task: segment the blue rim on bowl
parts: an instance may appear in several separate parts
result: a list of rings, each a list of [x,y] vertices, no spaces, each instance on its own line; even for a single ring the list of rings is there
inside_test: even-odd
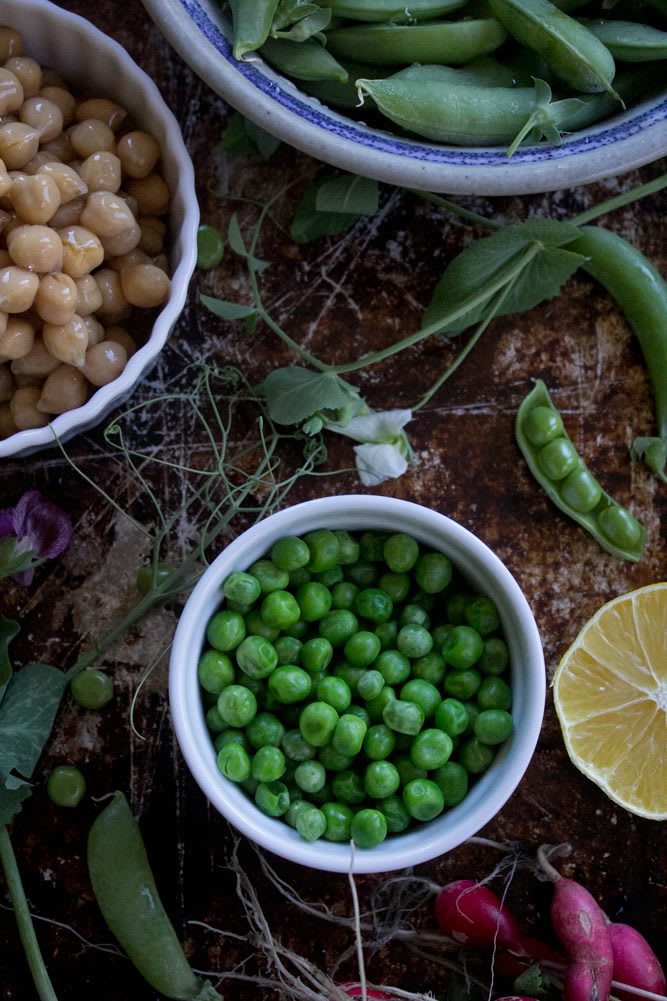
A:
[[[490,821],[510,797],[528,767],[540,733],[546,686],[543,654],[537,627],[524,595],[503,562],[478,538],[454,521],[419,504],[378,496],[351,495],[308,501],[271,515],[243,533],[216,558],[195,587],[182,612],[172,646],[169,688],[172,719],[178,743],[192,775],[213,806],[245,836],[286,859],[330,872],[382,872],[424,862],[456,847]],[[434,820],[388,839],[373,849],[356,852],[352,862],[350,845],[321,841],[308,843],[283,821],[263,815],[244,791],[218,773],[214,746],[206,726],[196,670],[208,620],[220,605],[222,581],[233,571],[245,569],[268,551],[277,538],[323,527],[361,532],[368,529],[408,532],[428,546],[446,553],[475,589],[489,595],[496,602],[511,655],[515,734],[460,804]]]
[[[435,144],[416,138],[402,138],[349,119],[300,92],[297,87],[257,57],[238,63],[231,52],[230,27],[217,0],[143,0],[144,5],[172,45],[198,74],[231,105],[276,136],[307,153],[346,170],[399,185],[458,194],[504,195],[544,192],[603,179],[651,162],[667,153],[667,97],[644,101],[625,113],[567,138],[559,148],[545,144],[518,150],[509,161],[503,149],[455,147]]]
[[[64,441],[97,425],[117,406],[126,399],[154,364],[185,304],[189,281],[195,266],[199,211],[195,193],[194,170],[175,117],[167,106],[154,82],[131,58],[124,48],[85,20],[45,0],[3,0],[0,22],[23,32],[27,53],[62,73],[68,84],[92,95],[111,96],[129,110],[137,122],[155,136],[162,148],[162,169],[171,191],[170,224],[172,239],[170,250],[173,267],[169,298],[155,318],[149,339],[130,359],[118,379],[96,390],[84,406],[57,416],[44,427],[22,430],[0,442],[0,458],[24,456],[56,443],[56,439]]]

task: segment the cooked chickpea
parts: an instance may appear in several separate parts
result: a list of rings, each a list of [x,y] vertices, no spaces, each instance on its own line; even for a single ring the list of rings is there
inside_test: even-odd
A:
[[[44,324],[42,334],[45,346],[52,356],[62,362],[80,367],[84,366],[88,344],[88,329],[82,318],[76,314],[64,324]]]
[[[154,255],[159,253],[163,250],[166,233],[166,225],[164,221],[154,216],[140,216],[137,220],[141,230],[141,239],[139,243],[139,248],[149,255]]]
[[[5,439],[10,437],[18,431],[13,419],[9,403],[2,403],[0,406],[0,439]]]
[[[73,161],[76,155],[68,136],[64,131],[61,135],[50,141],[41,144],[41,150],[51,154],[52,161],[61,162],[67,164]]]
[[[23,379],[31,378],[37,380],[47,377],[60,363],[47,349],[42,338],[37,338],[31,351],[21,358],[12,361],[11,370],[18,382]]]
[[[56,159],[53,154],[48,152],[41,148],[29,162],[24,166],[23,171],[24,173],[32,176],[38,173],[44,164],[52,163]]]
[[[3,228],[3,237],[6,244],[11,232],[23,224],[15,211],[11,211],[9,220],[5,224]]]
[[[76,279],[75,280],[78,295],[77,312],[79,316],[85,317],[97,311],[102,304],[102,295],[93,275],[88,274]]]
[[[41,396],[41,386],[25,386],[16,390],[9,404],[12,418],[17,429],[22,430],[42,427],[49,423],[48,415],[39,411],[37,405]]]
[[[110,192],[96,191],[89,194],[81,219],[82,224],[101,237],[117,236],[135,225],[135,219],[123,199],[117,195]]]
[[[52,218],[60,206],[61,198],[59,189],[52,177],[41,172],[31,176],[27,176],[15,180],[10,194],[12,203],[19,217],[25,222],[31,224],[45,224]]]
[[[133,178],[145,178],[152,172],[160,157],[160,146],[153,137],[143,131],[134,131],[126,134],[118,141],[117,152],[122,164],[125,174]]]
[[[74,225],[58,230],[63,245],[64,255],[62,271],[76,279],[88,274],[101,264],[104,258],[104,250],[97,236],[85,227]]]
[[[43,88],[48,87],[56,87],[65,88],[66,85],[60,73],[51,67],[43,66],[42,69],[42,80]]]
[[[0,312],[0,335],[3,333],[7,326],[9,319],[9,315],[4,312]]]
[[[3,197],[8,194],[11,189],[13,182],[3,161],[0,159],[0,197]]]
[[[63,205],[72,200],[87,194],[88,190],[86,185],[75,169],[67,164],[58,162],[52,162],[41,167],[39,172],[51,177],[59,188]]]
[[[10,171],[22,168],[37,153],[39,146],[39,133],[30,126],[20,122],[11,122],[0,126],[0,157]]]
[[[62,86],[54,85],[43,85],[40,92],[40,96],[56,105],[60,110],[63,120],[63,127],[69,126],[75,119],[76,100],[72,94]]]
[[[12,317],[8,321],[5,331],[0,337],[0,359],[5,360],[13,360],[21,358],[28,354],[34,346],[35,332],[34,327],[26,320],[20,318]]]
[[[113,152],[115,145],[115,137],[111,128],[103,122],[96,119],[88,119],[72,126],[68,131],[69,139],[76,154],[84,159],[93,153],[104,150]]]
[[[0,26],[0,62],[5,63],[10,57],[22,55],[23,51],[23,42],[22,35],[16,30],[6,26]]]
[[[120,277],[123,294],[128,302],[133,305],[149,308],[157,306],[163,303],[169,294],[170,283],[169,278],[161,269],[152,264],[139,264],[132,267],[123,269],[120,273]]]
[[[63,363],[50,374],[43,385],[40,398],[37,404],[37,409],[41,412],[49,414],[61,414],[79,407],[85,403],[88,397],[88,383],[81,369]]]
[[[24,98],[28,99],[39,94],[40,89],[42,85],[42,70],[40,65],[35,59],[21,55],[16,55],[8,58],[4,63],[4,67],[12,72],[20,80],[24,93]]]
[[[63,244],[56,230],[46,226],[36,225],[22,225],[12,230],[7,239],[7,247],[12,258],[18,266],[42,274],[63,270]]]
[[[11,257],[6,249],[0,249],[0,268],[11,266],[13,263]],[[0,313],[0,317],[5,314]]]
[[[103,191],[115,193],[119,190],[121,183],[121,164],[117,156],[109,152],[102,151],[94,153],[83,162],[79,171],[81,177],[88,187],[89,192]]]
[[[141,236],[141,232],[136,222],[133,226],[115,236],[100,238],[107,258],[117,257],[131,252],[138,244]]]
[[[87,379],[94,385],[99,387],[107,384],[119,376],[127,364],[127,354],[125,348],[117,342],[105,340],[90,348],[86,355],[86,360],[82,370]]]
[[[105,329],[101,323],[92,315],[82,317],[84,323],[88,331],[88,343],[89,347],[98,343],[105,338]]]
[[[40,285],[33,305],[41,319],[50,324],[63,324],[72,318],[77,311],[79,298],[77,286],[73,278],[61,272],[44,275],[40,280]]]
[[[9,265],[0,268],[0,310],[11,314],[24,312],[31,307],[39,286],[39,279],[37,275],[14,265]]]
[[[169,263],[166,255],[163,253],[157,255],[153,257],[151,262],[154,266],[163,271],[165,275],[169,276]]]
[[[113,325],[106,328],[104,340],[117,343],[125,348],[128,359],[134,355],[138,349],[135,341],[125,328]]]
[[[59,230],[73,226],[79,225],[82,212],[85,206],[85,196],[82,196],[62,204],[50,220],[50,225],[54,228]]]
[[[132,179],[128,180],[126,187],[129,194],[136,199],[140,215],[159,216],[165,214],[169,207],[169,201],[170,195],[168,185],[161,175],[153,173],[143,178]]]
[[[103,320],[110,324],[114,324],[128,318],[130,311],[130,307],[123,293],[120,274],[110,269],[99,269],[94,276],[102,296],[102,303],[96,314]]]
[[[3,116],[19,110],[23,104],[24,98],[23,88],[20,81],[11,70],[4,68],[0,68],[0,114]]]
[[[0,402],[6,402],[11,399],[14,391],[15,383],[11,370],[5,364],[0,364]]]
[[[54,139],[63,131],[63,115],[58,105],[41,96],[35,96],[25,101],[20,110],[19,117],[22,122],[31,126],[40,133],[40,142],[45,142]]]
[[[131,267],[138,264],[151,264],[152,262],[149,256],[138,248],[135,248],[128,253],[110,258],[107,265],[114,271],[121,272],[124,268]]]
[[[138,204],[137,200],[126,192],[121,190],[120,189],[117,193],[119,197],[122,197],[133,216],[136,219],[138,215]]]
[[[94,98],[82,102],[76,109],[76,119],[80,122],[91,119],[102,121],[114,131],[118,129],[127,116],[127,112],[119,105],[107,99],[101,98]]]

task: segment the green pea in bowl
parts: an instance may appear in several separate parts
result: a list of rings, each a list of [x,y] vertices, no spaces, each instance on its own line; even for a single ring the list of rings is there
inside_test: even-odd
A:
[[[468,105],[460,146],[420,138],[373,114],[372,100],[356,113],[335,107],[318,88],[281,74],[256,52],[248,52],[240,62],[234,56],[232,27],[220,0],[142,0],[165,37],[192,68],[226,102],[278,138],[327,163],[356,174],[407,187],[465,195],[512,195],[545,192],[597,181],[626,172],[667,155],[667,97],[660,65],[617,61],[624,78],[622,86],[616,83],[626,103],[612,100],[601,120],[579,127],[590,120],[587,109],[562,107],[562,145],[544,142],[520,147],[510,159],[507,155],[508,141],[498,138],[485,146],[479,135],[483,121],[492,126],[513,113],[511,107],[495,108],[496,95],[485,93],[463,102]],[[455,1],[440,5],[452,18],[475,19],[491,37],[501,27],[489,14],[475,15],[475,0],[463,5]],[[637,98],[637,77],[649,73],[650,87]],[[374,62],[367,42],[354,60]],[[587,17],[601,17],[603,8],[598,4],[586,7]],[[531,77],[543,70],[530,65],[523,84],[532,87]],[[576,4],[568,0],[557,0],[560,7],[573,11]],[[375,76],[383,76],[399,67],[379,68]],[[478,123],[479,128],[470,140],[465,138]],[[609,94],[592,95],[609,102]],[[426,63],[434,61],[425,57],[414,61]],[[535,90],[535,103],[543,101]],[[353,5],[339,4],[341,10]]]
[[[400,869],[424,862],[455,848],[486,825],[509,799],[529,765],[540,732],[545,696],[545,668],[538,630],[526,600],[507,568],[480,539],[447,517],[418,504],[374,496],[341,496],[305,502],[273,515],[243,533],[218,556],[205,573],[185,605],[175,636],[170,665],[170,703],[175,733],[187,766],[207,799],[240,833],[283,858],[325,871],[366,873]],[[450,560],[463,591],[491,598],[508,648],[513,732],[488,736],[493,751],[481,768],[474,753],[455,747],[452,760],[459,758],[471,774],[469,788],[457,804],[444,807],[431,765],[433,732],[438,747],[447,741],[435,731],[446,728],[435,702],[448,696],[447,675],[433,705],[422,713],[402,685],[373,722],[385,722],[397,737],[396,755],[390,750],[390,769],[383,765],[385,751],[357,754],[344,743],[354,760],[342,760],[330,737],[341,720],[346,719],[345,741],[354,740],[360,717],[337,703],[342,658],[370,669],[356,671],[358,688],[353,702],[363,704],[361,674],[370,683],[380,648],[368,651],[369,636],[383,616],[358,605],[359,627],[344,645],[332,634],[334,658],[318,680],[316,701],[307,702],[307,693],[294,693],[306,671],[277,667],[271,647],[282,639],[262,640],[251,628],[231,637],[240,616],[229,615],[222,587],[232,573],[244,571],[268,555],[276,541],[322,529],[407,535],[418,542],[421,552],[445,555],[426,560],[427,578],[415,569],[416,587],[444,588],[444,578],[433,583]],[[288,823],[302,808],[286,813],[310,782],[316,782],[320,761],[337,789],[358,786],[362,773],[368,799],[359,802],[354,819],[326,792],[320,796],[311,819],[326,814],[326,829],[319,831],[306,823],[297,830]],[[271,708],[271,727],[277,717],[292,734],[283,740],[283,731],[254,742],[253,766],[259,781],[243,786],[220,772],[221,752],[226,772],[240,781],[247,773],[247,757],[237,741],[239,732],[257,719],[244,680],[257,695],[259,712]],[[399,752],[410,771],[410,755],[425,771],[405,775],[392,803],[406,826],[401,833],[378,834],[378,805],[387,792],[383,786]],[[265,580],[265,591],[276,585],[275,598],[261,600],[263,620],[279,628],[293,621],[283,582]],[[441,616],[436,602],[428,628],[402,627],[396,643],[411,659],[421,656],[423,636],[435,633]],[[275,780],[273,759],[282,757],[271,744],[282,746],[292,773],[300,760],[307,763],[296,786],[288,773],[281,775],[292,787]],[[220,689],[206,683],[210,655],[229,673]],[[300,593],[302,619],[321,616],[322,610],[305,611]],[[465,664],[465,654],[448,654],[449,663]],[[244,608],[243,595],[234,593],[235,609]],[[229,654],[206,653],[208,646],[217,646]],[[456,685],[466,672],[452,667]],[[310,598],[317,604],[320,589],[315,587]],[[265,563],[262,573],[278,573]],[[245,603],[246,624],[253,614]],[[326,636],[333,620],[318,633]],[[309,630],[318,636],[317,619]],[[293,630],[281,630],[283,641]]]

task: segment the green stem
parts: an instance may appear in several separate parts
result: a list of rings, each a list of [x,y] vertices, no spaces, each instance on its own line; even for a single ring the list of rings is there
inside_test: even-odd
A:
[[[465,220],[484,227],[499,230],[504,228],[504,224],[496,222],[473,211],[464,208],[434,193],[418,189],[407,189],[413,194],[425,201],[438,206],[444,208],[449,212]]]
[[[667,172],[652,180],[624,193],[607,200],[572,218],[567,221],[576,226],[584,225],[595,219],[612,211],[630,204],[667,187]]]
[[[361,369],[384,360],[436,333],[440,332],[448,325],[484,303],[520,274],[524,268],[543,248],[537,241],[531,243],[517,260],[509,263],[499,270],[496,277],[483,291],[467,298],[457,307],[444,315],[440,319],[390,346],[347,365],[330,366],[327,370],[338,375]]]
[[[0,860],[4,873],[21,940],[36,990],[41,1001],[58,1001],[57,997],[46,969],[37,939],[9,834],[6,826],[0,826]]]

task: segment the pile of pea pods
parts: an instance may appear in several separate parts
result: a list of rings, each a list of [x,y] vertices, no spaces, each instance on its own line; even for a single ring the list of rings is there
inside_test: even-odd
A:
[[[322,103],[354,113],[375,124],[389,120],[401,129],[440,143],[469,146],[506,146],[512,151],[522,142],[561,142],[563,134],[577,131],[614,114],[663,85],[667,43],[667,0],[627,0],[612,4],[609,0],[452,0],[316,0],[230,0],[236,59],[245,59],[256,53]]]

